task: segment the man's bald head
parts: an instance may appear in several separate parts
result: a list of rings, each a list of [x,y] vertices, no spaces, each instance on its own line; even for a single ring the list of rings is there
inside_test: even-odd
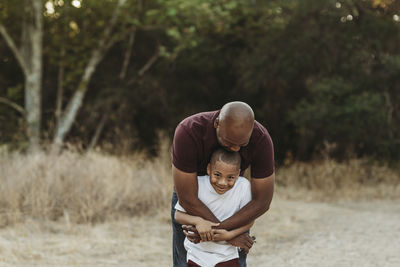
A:
[[[254,122],[254,113],[252,109],[248,104],[243,102],[236,101],[234,102],[230,102],[224,105],[221,110],[219,116],[219,120],[220,122],[224,122],[236,124],[248,124],[252,126]]]
[[[216,128],[218,141],[222,146],[228,150],[235,151],[239,151],[241,146],[246,146],[248,143],[253,129],[254,121],[254,113],[250,106],[243,102],[235,101],[237,102],[230,102],[224,105],[221,110],[219,116],[214,123],[214,127]]]

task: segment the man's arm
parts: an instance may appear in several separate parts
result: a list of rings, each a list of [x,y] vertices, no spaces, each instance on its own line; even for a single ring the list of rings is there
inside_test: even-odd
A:
[[[198,190],[197,173],[187,173],[182,171],[178,169],[174,166],[172,166],[172,170],[173,174],[175,188],[177,193],[180,205],[185,209],[188,214],[201,217],[202,218],[209,221],[218,223],[219,221],[203,202],[198,199]]]
[[[265,178],[261,178],[257,179],[253,178],[251,180],[252,200],[245,206],[232,216],[221,223],[217,228],[230,230],[235,229],[248,224],[266,212],[269,208],[273,196],[275,175],[274,173],[270,176]]]

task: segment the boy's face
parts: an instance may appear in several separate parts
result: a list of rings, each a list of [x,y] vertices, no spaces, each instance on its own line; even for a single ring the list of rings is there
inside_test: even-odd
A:
[[[227,191],[231,189],[234,185],[240,173],[240,170],[238,166],[225,163],[221,161],[217,161],[213,164],[208,164],[207,168],[207,172],[210,177],[210,182],[213,187],[218,194],[223,194]]]

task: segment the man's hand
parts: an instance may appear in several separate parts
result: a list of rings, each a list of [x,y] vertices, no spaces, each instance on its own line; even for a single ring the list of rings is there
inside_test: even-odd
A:
[[[197,231],[197,230],[194,226],[190,225],[182,225],[183,231],[183,232],[190,242],[194,243],[195,244],[199,243],[201,240],[201,238]]]
[[[239,247],[244,250],[246,254],[248,253],[252,246],[254,242],[252,238],[246,233],[244,233],[228,241],[227,242],[232,245],[236,247]]]

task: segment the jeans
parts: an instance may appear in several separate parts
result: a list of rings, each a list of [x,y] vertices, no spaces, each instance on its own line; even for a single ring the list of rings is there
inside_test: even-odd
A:
[[[173,234],[173,267],[187,267],[186,250],[184,247],[184,242],[185,236],[182,230],[181,224],[175,221],[174,215],[175,213],[175,204],[177,203],[178,199],[175,189],[172,195],[171,208],[171,214]],[[246,260],[247,254],[243,250],[239,250],[239,267],[246,267]]]

